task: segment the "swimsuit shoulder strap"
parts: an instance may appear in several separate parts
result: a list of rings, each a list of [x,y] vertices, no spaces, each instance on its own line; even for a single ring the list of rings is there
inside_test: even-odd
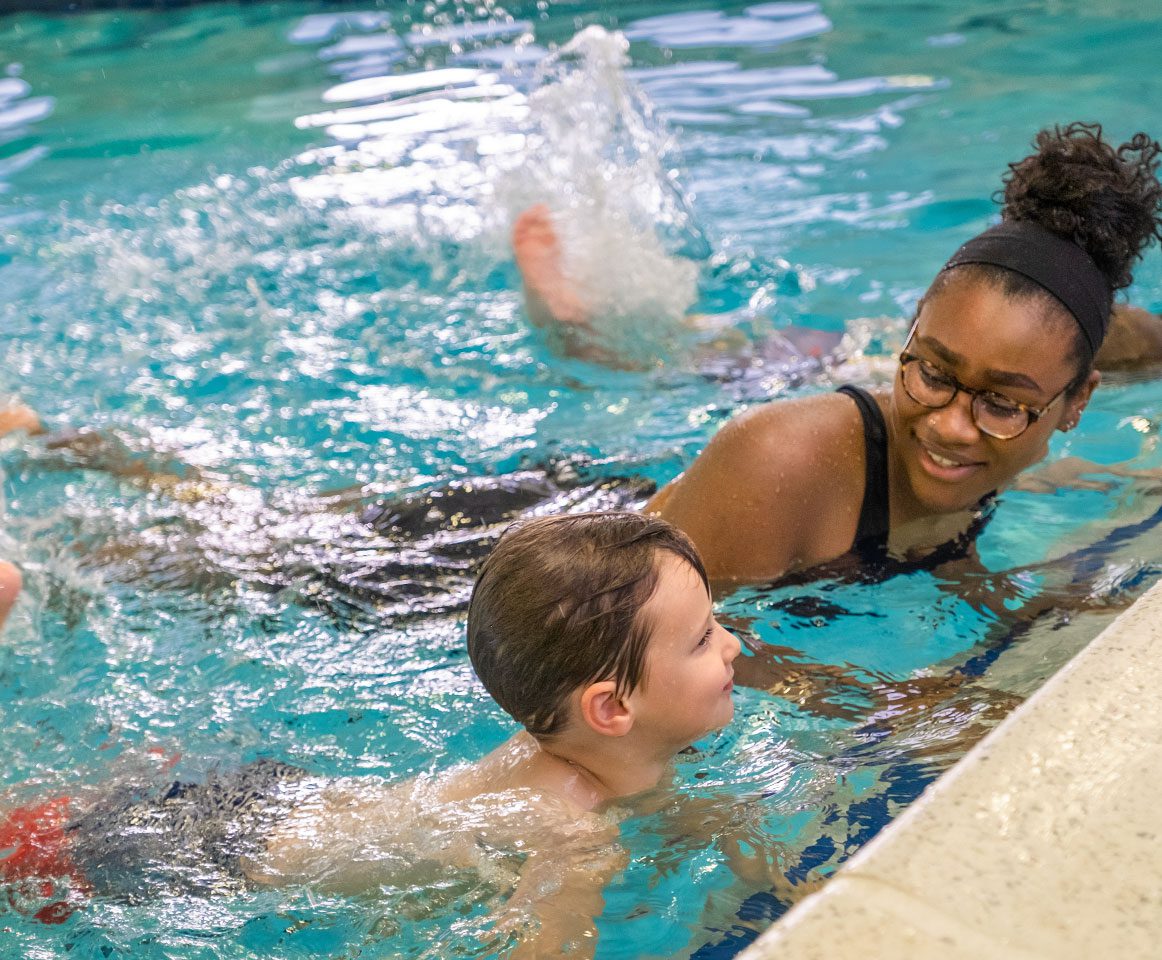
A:
[[[854,543],[855,548],[861,552],[873,545],[878,553],[886,549],[886,540],[889,529],[889,499],[886,425],[878,404],[868,391],[853,385],[842,385],[837,391],[853,398],[858,408],[863,422],[865,446],[865,488]]]

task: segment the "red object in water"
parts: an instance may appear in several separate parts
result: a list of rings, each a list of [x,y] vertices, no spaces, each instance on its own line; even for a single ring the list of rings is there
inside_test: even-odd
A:
[[[58,797],[47,801],[31,804],[9,811],[0,825],[0,880],[8,887],[7,900],[12,907],[22,913],[29,913],[30,909],[19,901],[18,895],[23,894],[37,903],[51,898],[57,890],[56,879],[67,877],[71,882],[71,889],[87,893],[91,888],[69,854],[66,828],[70,798]],[[58,900],[38,907],[31,912],[35,919],[47,924],[62,923],[76,908],[66,900]]]

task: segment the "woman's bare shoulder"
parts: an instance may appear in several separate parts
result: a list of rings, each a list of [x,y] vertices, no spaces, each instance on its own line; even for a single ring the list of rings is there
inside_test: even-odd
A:
[[[816,443],[840,440],[846,437],[853,439],[858,435],[860,421],[857,409],[849,398],[842,394],[830,392],[800,398],[772,401],[750,409],[733,420],[727,427],[737,424],[744,426],[763,439],[764,443],[777,445],[780,450],[789,455],[795,453],[787,445],[793,443],[795,448],[808,454],[806,459],[814,461],[809,455]]]
[[[828,532],[822,543],[819,528],[826,518],[859,497],[863,473],[862,433],[858,410],[848,398],[837,394],[823,394],[800,399],[776,401],[748,410],[723,427],[686,472],[648,505],[689,534],[702,552],[712,577],[727,581],[771,578],[835,553],[837,537]]]
[[[772,402],[751,409],[733,419],[720,430],[687,472],[687,476],[706,471],[720,489],[738,494],[738,487],[750,486],[755,493],[774,485],[778,489],[799,491],[814,488],[819,477],[832,474],[848,462],[851,453],[860,449],[861,435],[858,412],[843,395],[823,394],[800,399]]]

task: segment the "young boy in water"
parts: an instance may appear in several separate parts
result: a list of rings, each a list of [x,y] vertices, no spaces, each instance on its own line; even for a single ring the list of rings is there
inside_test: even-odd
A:
[[[0,877],[69,876],[74,891],[134,895],[123,884],[128,861],[165,864],[202,878],[208,863],[254,884],[299,884],[346,893],[439,882],[460,869],[475,870],[501,888],[513,887],[501,925],[517,937],[516,956],[585,955],[592,950],[604,884],[623,864],[615,821],[598,811],[606,803],[654,787],[665,776],[677,751],[732,719],[732,665],[740,644],[714,620],[705,570],[688,537],[663,521],[627,512],[541,517],[509,528],[485,563],[474,588],[468,619],[468,654],[487,691],[526,729],[472,765],[398,784],[375,784],[366,779],[323,780],[266,760],[196,785],[176,784],[161,797],[71,811],[69,797],[14,811],[0,828]],[[48,921],[68,915],[69,903],[42,905],[35,915]],[[149,847],[151,835],[171,849]]]
[[[313,804],[300,804],[268,837],[263,854],[245,864],[250,879],[269,883],[308,882],[348,892],[399,881],[400,863],[407,863],[409,874],[461,866],[496,872],[522,857],[507,915],[513,925],[535,924],[524,949],[531,955],[555,956],[569,943],[579,950],[596,935],[592,921],[601,912],[603,883],[622,865],[615,823],[594,812],[604,804],[657,786],[679,750],[732,720],[733,663],[740,643],[714,620],[705,570],[690,540],[669,524],[629,512],[543,517],[513,526],[500,540],[476,580],[468,617],[468,652],[487,692],[525,729],[479,762],[439,777],[371,791],[356,781],[326,789]]]

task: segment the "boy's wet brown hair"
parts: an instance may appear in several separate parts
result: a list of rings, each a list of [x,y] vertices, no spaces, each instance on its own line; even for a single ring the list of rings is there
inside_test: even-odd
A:
[[[663,520],[626,511],[542,517],[514,524],[503,535],[481,569],[474,588],[468,615],[468,653],[478,676],[496,702],[536,737],[550,738],[561,731],[568,720],[567,699],[577,688],[603,680],[615,680],[619,695],[626,695],[644,681],[645,658],[651,626],[640,613],[658,584],[660,552],[669,552],[690,564],[710,591],[707,575],[695,547],[686,535]]]

